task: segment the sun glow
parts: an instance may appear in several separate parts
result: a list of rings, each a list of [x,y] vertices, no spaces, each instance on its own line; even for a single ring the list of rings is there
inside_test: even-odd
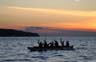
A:
[[[75,2],[79,2],[81,0],[74,0]]]

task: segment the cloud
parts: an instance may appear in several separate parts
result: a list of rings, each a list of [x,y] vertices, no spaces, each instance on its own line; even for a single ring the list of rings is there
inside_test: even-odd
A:
[[[31,31],[36,32],[42,33],[47,32],[47,33],[50,32],[56,32],[57,30],[57,29],[50,27],[42,27],[34,26],[30,26],[28,27],[27,27],[23,30],[31,32],[33,32]]]
[[[18,7],[8,7],[8,8],[21,10],[34,11],[42,12],[47,13],[58,14],[63,15],[67,15],[80,16],[96,16],[96,11],[83,11],[77,10],[79,11],[71,10],[62,10],[54,9],[50,9],[38,8],[30,8]]]
[[[17,6],[30,7],[35,7],[39,8],[37,7],[42,8],[54,8],[61,9],[59,8],[63,9],[72,10],[77,10],[90,11],[95,11],[96,9],[95,5],[96,7],[96,0],[80,0],[79,2],[75,2],[75,0],[0,0],[0,5],[3,5],[1,4],[9,6],[10,5]],[[76,1],[77,1],[78,0],[76,0]]]
[[[65,29],[69,28],[74,29],[72,28],[81,29],[79,28],[86,29],[96,29],[96,24],[95,26],[96,22],[96,11],[79,11],[73,10],[75,11],[71,10],[68,10],[54,9],[36,8],[30,8],[20,7],[10,6],[6,8],[1,10],[0,15],[0,24],[7,24],[11,25],[9,24],[15,25],[13,24],[17,25],[20,24],[18,25],[29,26],[41,26],[60,28],[67,28]]]
[[[46,27],[40,27],[34,26],[31,26],[27,27],[23,30],[29,32],[34,32],[38,33],[42,36],[96,36],[96,31],[94,32],[89,32],[86,30],[82,31],[84,30],[75,30],[61,29],[54,28]]]

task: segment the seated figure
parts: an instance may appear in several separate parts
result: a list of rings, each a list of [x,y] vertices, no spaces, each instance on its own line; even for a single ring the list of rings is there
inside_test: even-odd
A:
[[[70,46],[69,41],[66,41],[66,47],[69,47]]]
[[[64,41],[60,41],[62,47],[64,47]]]
[[[44,40],[44,47],[47,48],[50,46],[48,45],[46,40]]]
[[[55,43],[55,47],[58,47],[59,45],[57,41],[55,40],[54,39]]]
[[[50,42],[49,45],[50,47],[54,47],[54,42]]]
[[[41,49],[43,47],[43,43],[38,40],[38,44]]]

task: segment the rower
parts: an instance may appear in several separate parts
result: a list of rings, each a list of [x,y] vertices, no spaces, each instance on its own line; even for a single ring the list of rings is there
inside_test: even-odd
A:
[[[38,42],[39,47],[43,48],[41,47],[43,47],[43,43],[42,42],[41,43],[39,39]]]
[[[54,42],[50,42],[49,45],[51,47],[55,46],[54,45]]]
[[[61,46],[65,47],[64,46],[64,42],[61,38],[60,40]]]
[[[66,41],[66,47],[69,47],[70,43],[69,45],[69,41]]]
[[[47,42],[48,41],[44,40],[44,47],[47,48],[48,46]]]
[[[57,41],[55,40],[54,39],[55,43],[55,47],[58,47],[59,45]]]

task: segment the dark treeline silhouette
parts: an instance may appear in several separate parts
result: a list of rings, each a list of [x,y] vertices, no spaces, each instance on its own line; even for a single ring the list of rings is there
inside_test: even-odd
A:
[[[33,36],[31,37],[41,36],[37,33],[34,33],[21,31],[17,30],[9,29],[0,29],[0,37],[15,37],[28,36]]]

